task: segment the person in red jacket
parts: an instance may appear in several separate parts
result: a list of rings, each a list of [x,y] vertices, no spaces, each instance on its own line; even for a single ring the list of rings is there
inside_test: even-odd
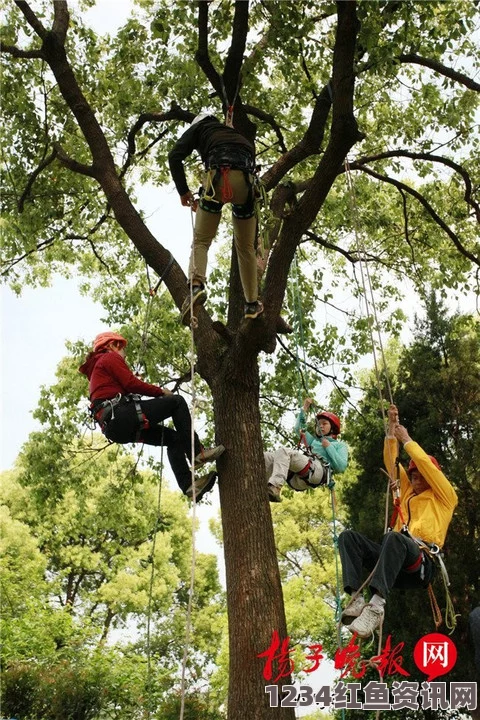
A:
[[[193,496],[192,472],[186,460],[191,454],[191,417],[186,401],[166,388],[144,382],[134,375],[125,362],[126,338],[114,332],[108,331],[95,336],[93,349],[79,369],[88,379],[92,413],[107,438],[119,444],[138,442],[156,446],[165,445],[173,473],[182,492],[189,497]],[[205,463],[216,460],[224,451],[223,444],[212,448],[205,448],[194,433],[195,470]],[[211,472],[195,481],[195,497],[197,501],[214,485],[216,472]],[[163,426],[163,421],[171,416],[175,429]],[[139,396],[148,396],[150,400],[142,400]]]

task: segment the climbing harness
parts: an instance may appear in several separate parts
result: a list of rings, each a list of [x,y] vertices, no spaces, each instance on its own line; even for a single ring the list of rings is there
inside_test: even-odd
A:
[[[229,174],[231,170],[238,170],[243,172],[249,191],[246,201],[241,205],[233,204],[232,209],[234,216],[244,220],[254,216],[255,212],[254,205],[254,181],[256,169],[252,154],[247,148],[228,144],[219,144],[213,148],[205,163],[205,180],[204,187],[201,191],[200,207],[208,212],[220,212],[223,204],[231,202],[233,195]],[[221,201],[216,199],[216,187],[221,179]]]
[[[93,401],[90,406],[90,413],[93,419],[99,424],[101,431],[108,439],[109,425],[115,418],[115,409],[126,404],[132,403],[135,409],[137,425],[135,439],[131,442],[138,442],[142,431],[150,427],[148,419],[142,410],[140,403],[141,395],[131,393],[123,395],[119,393],[111,399]]]
[[[326,486],[330,487],[331,479],[331,468],[329,463],[322,457],[314,453],[308,444],[305,433],[301,430],[300,435],[300,439],[297,445],[297,450],[303,453],[306,459],[306,463],[304,467],[297,471],[289,470],[287,477],[287,483],[293,490],[299,492],[304,491],[309,488],[315,489],[321,486]],[[318,476],[320,470],[320,478]]]

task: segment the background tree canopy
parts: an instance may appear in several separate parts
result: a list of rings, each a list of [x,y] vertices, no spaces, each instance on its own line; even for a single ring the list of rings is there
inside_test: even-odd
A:
[[[233,103],[235,127],[255,141],[261,176],[269,196],[258,244],[258,265],[266,314],[255,324],[242,321],[243,301],[235,254],[220,257],[209,277],[209,302],[194,334],[199,388],[208,400],[216,440],[228,448],[218,463],[229,621],[228,720],[243,720],[246,706],[253,720],[271,717],[258,654],[268,646],[273,628],[288,636],[282,592],[283,580],[289,620],[301,635],[309,629],[288,610],[287,587],[294,588],[291,565],[277,562],[276,549],[302,567],[314,559],[320,540],[297,520],[296,547],[287,547],[280,531],[275,537],[262,473],[263,445],[291,438],[292,412],[302,394],[317,394],[339,412],[356,403],[354,364],[372,349],[372,312],[365,305],[369,285],[375,298],[376,322],[384,334],[398,334],[412,311],[410,301],[475,293],[479,284],[478,201],[478,7],[469,2],[256,2],[136,2],[129,20],[113,35],[100,35],[84,23],[81,12],[92,3],[40,2],[32,6],[20,0],[3,6],[2,44],[4,113],[2,223],[4,280],[19,292],[25,284],[46,285],[56,272],[85,277],[85,290],[105,305],[107,322],[125,332],[150,379],[181,385],[188,368],[188,331],[178,325],[176,313],[187,293],[186,277],[171,255],[190,237],[154,236],[135,205],[143,183],[170,183],[166,165],[167,150],[196,113],[207,108],[220,115]],[[137,496],[135,473],[122,507],[136,518],[125,536],[111,538],[116,560],[97,546],[107,529],[94,518],[95,505],[105,503],[111,490],[109,454],[96,469],[94,492],[82,465],[63,477],[61,461],[66,444],[75,453],[79,397],[84,392],[71,361],[60,369],[57,389],[43,396],[38,412],[49,431],[33,438],[24,450],[20,480],[29,491],[34,532],[53,561],[60,604],[76,597],[103,629],[126,613],[140,613],[145,579],[120,576],[123,563],[138,565],[150,524],[140,518],[147,495]],[[459,492],[477,493],[463,399],[465,374],[453,346],[446,349],[430,339],[405,356],[396,387],[401,414],[410,430],[444,457]],[[350,417],[346,428],[354,449],[365,427],[373,454],[379,443],[378,408],[368,394],[371,410]],[[164,279],[164,290],[146,310],[147,283],[145,263]],[[438,338],[475,337],[475,325],[459,320],[454,330],[438,327]],[[312,587],[331,587],[331,558],[311,575]],[[428,362],[441,379],[442,388],[410,377]],[[369,494],[356,497],[352,520],[360,525],[368,517]],[[323,529],[326,508],[313,508],[309,495],[305,510],[292,502],[291,512],[315,516]],[[469,500],[462,529],[473,543],[479,532]],[[463,611],[479,589],[467,575],[460,582]],[[31,540],[31,578],[43,575],[46,563]],[[44,527],[47,515],[81,523],[72,535],[68,526]],[[165,611],[171,597],[168,583],[157,591],[158,612]],[[190,158],[191,187],[199,180],[199,158]],[[363,456],[359,446],[357,464],[367,471],[375,455]],[[178,551],[168,582],[179,583]],[[77,363],[87,346],[79,342],[72,350]],[[437,402],[444,393],[449,413],[441,415]],[[346,479],[352,494],[365,486]],[[294,711],[284,708],[277,717],[292,718]],[[118,516],[109,518],[109,530],[116,527]],[[279,320],[281,310],[293,330]],[[81,512],[90,502],[92,515]]]

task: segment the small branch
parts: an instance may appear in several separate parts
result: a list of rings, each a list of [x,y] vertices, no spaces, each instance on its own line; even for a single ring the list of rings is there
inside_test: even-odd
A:
[[[74,172],[94,178],[96,178],[96,174],[93,166],[88,166],[75,160],[69,156],[66,153],[58,142],[54,142],[54,148],[59,159],[62,164],[70,170]]]
[[[340,247],[323,239],[311,231],[307,231],[303,234],[323,247],[336,251],[343,255],[352,263],[357,263],[360,258],[354,255]]]
[[[246,113],[253,116],[272,127],[278,139],[278,143],[283,154],[286,153],[287,149],[280,126],[277,123],[274,116],[254,106],[248,104],[244,104],[243,107]]]
[[[7,45],[0,41],[0,52],[8,53],[14,57],[30,59],[35,58],[44,59],[43,53],[41,49],[27,50],[21,50],[21,49],[11,45]]]
[[[195,116],[194,114],[181,108],[177,104],[172,104],[170,111],[159,113],[145,113],[141,114],[129,132],[127,137],[128,147],[128,151],[131,156],[136,153],[136,144],[135,137],[145,124],[149,122],[164,122],[170,120],[178,120],[186,122],[191,122]]]
[[[442,164],[452,169],[460,175],[464,181],[465,187],[464,199],[473,209],[478,222],[480,223],[480,205],[472,198],[472,182],[469,173],[459,164],[448,158],[428,153],[415,153],[403,150],[390,151],[370,156],[364,156],[355,161],[359,165],[367,164],[377,160],[395,157],[404,157],[415,160],[420,160],[429,161]]]
[[[55,148],[54,148],[49,156],[46,158],[40,164],[33,172],[29,178],[26,186],[18,202],[18,212],[21,213],[23,212],[25,201],[29,194],[34,183],[36,179],[41,173],[44,169],[54,161],[57,156],[57,152]]]
[[[29,256],[36,252],[40,251],[44,249],[55,242],[58,238],[54,236],[37,244],[36,247],[23,254],[23,255],[9,262],[6,270],[3,270],[1,274],[3,276],[7,276],[11,269],[16,265]],[[3,263],[4,267],[8,263]]]
[[[463,246],[458,237],[436,212],[424,196],[414,189],[399,181],[376,172],[362,165],[358,166],[354,163],[350,164],[351,169],[358,169],[377,179],[392,185],[400,191],[400,189],[416,198],[432,218],[444,231],[448,235],[459,252],[464,256],[472,261],[475,265],[480,265],[480,258],[477,257]]]
[[[414,53],[400,54],[398,58],[402,63],[412,63],[427,67],[444,76],[454,80],[468,88],[477,92],[480,92],[480,84],[475,81],[464,74],[450,68],[435,60],[429,58],[425,58]]]

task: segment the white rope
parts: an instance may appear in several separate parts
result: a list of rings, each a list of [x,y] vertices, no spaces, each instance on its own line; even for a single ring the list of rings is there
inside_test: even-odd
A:
[[[191,621],[194,589],[196,554],[196,498],[195,475],[195,417],[196,401],[195,378],[195,359],[194,328],[197,327],[196,319],[193,314],[193,286],[190,280],[190,325],[191,329],[190,336],[190,378],[192,398],[191,421],[191,466],[192,498],[193,502],[192,511],[192,556],[189,595],[187,610],[185,641],[182,663],[181,684],[181,703],[179,720],[183,720],[185,707],[185,682],[187,659],[191,636]],[[194,253],[194,240],[193,238],[192,249],[192,266],[195,266]],[[193,235],[194,235],[193,209],[191,209],[191,216]]]
[[[393,404],[393,400],[390,382],[387,367],[380,328],[371,278],[366,257],[365,246],[359,231],[358,212],[354,185],[352,181],[350,167],[347,158],[345,161],[345,170],[351,205],[354,227],[354,231],[359,259],[359,263],[367,317],[368,323],[378,390],[382,415],[385,431],[387,426],[380,379],[380,374],[372,323],[371,321],[373,316],[375,328],[377,334],[381,357],[384,369],[386,382],[390,403]],[[369,289],[372,312],[370,312],[369,302],[367,292],[367,284]]]
[[[164,454],[163,435],[164,427],[162,423],[162,439],[160,463],[160,477],[158,485],[156,516],[151,554],[149,559],[151,563],[151,573],[149,587],[149,596],[147,614],[146,640],[147,646],[147,716],[149,720],[151,716],[151,705],[149,693],[151,692],[152,671],[151,662],[151,622],[153,598],[153,593],[155,574],[155,556],[157,535],[159,531],[159,527],[161,503],[161,495],[163,474],[164,462]],[[142,444],[142,451],[144,446]]]

